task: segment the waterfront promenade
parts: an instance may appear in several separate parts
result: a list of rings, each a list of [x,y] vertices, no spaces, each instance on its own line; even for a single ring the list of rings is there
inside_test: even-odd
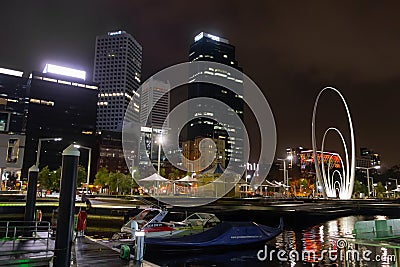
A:
[[[182,198],[182,207],[171,207],[167,205],[166,207],[176,211],[221,213],[221,216],[227,215],[231,212],[242,211],[289,217],[300,215],[304,216],[323,217],[335,217],[358,214],[363,215],[373,214],[392,215],[398,215],[400,210],[400,199],[353,199],[349,200],[325,199],[284,199],[262,198],[223,198],[213,203],[207,205],[196,207],[184,207],[185,199]],[[132,216],[138,213],[140,209],[148,207],[151,202],[155,205],[163,204],[147,196],[143,203],[143,197],[137,198],[134,196],[117,197],[107,196],[96,196],[91,199],[91,207],[89,214],[97,215],[101,216],[105,215],[118,216]],[[12,198],[0,195],[0,216],[5,217],[9,214],[23,214],[25,206],[25,202],[23,198]],[[58,207],[58,199],[54,198],[38,198],[36,205],[36,209],[40,209],[43,213],[44,217],[49,216]],[[87,206],[83,203],[75,202],[76,214],[80,207]]]
[[[22,237],[6,239],[0,240],[0,266],[52,266],[52,259],[54,255],[54,246],[55,240],[48,238],[49,232],[37,232],[34,237],[30,238]],[[132,256],[130,260],[124,260],[120,258],[120,252],[118,248],[114,248],[94,239],[84,236],[75,239],[72,245],[71,256],[71,267],[91,267],[93,266],[100,267],[157,267],[158,266],[147,261],[138,262],[134,260]]]
[[[400,202],[396,199],[387,200],[371,199],[345,200],[301,199],[273,199],[257,198],[241,199],[223,198],[214,203],[199,207],[166,207],[173,211],[182,212],[208,212],[215,213],[222,220],[231,220],[235,221],[250,220],[273,226],[278,223],[278,217],[283,217],[286,225],[291,226],[306,223],[313,225],[319,221],[325,221],[329,219],[359,214],[368,215],[386,215],[398,217],[400,209]],[[119,258],[119,251],[106,242],[86,237],[75,239],[72,251],[72,260],[73,266],[87,266],[91,265],[106,266],[156,266],[149,262],[137,263],[133,261],[125,261]],[[106,216],[119,217],[122,224],[122,217],[132,216],[139,212],[139,210],[148,206],[151,199],[156,205],[158,203],[148,197],[146,201],[132,197],[120,198],[99,196],[91,199],[92,205],[88,215],[94,214],[98,217]],[[8,216],[18,217],[23,214],[25,203],[23,199],[2,198],[0,202],[0,220],[10,220]],[[58,199],[38,198],[37,208],[43,211],[44,220],[48,221],[52,211],[57,208]],[[3,249],[12,244],[3,241],[0,253],[5,254]],[[38,259],[28,253],[24,256],[31,261]],[[86,205],[77,201],[76,210]],[[29,251],[29,242],[20,242]],[[0,263],[2,267],[5,258],[3,257]],[[19,262],[23,261],[25,257],[20,257]],[[50,253],[52,248],[55,244],[50,244]],[[93,225],[97,223],[89,222]],[[118,224],[116,228],[122,226]],[[300,214],[302,219],[299,221]]]
[[[131,257],[131,261],[124,260],[119,257],[120,253],[119,249],[110,247],[103,244],[99,241],[92,239],[88,237],[80,237],[75,240],[74,245],[72,258],[73,264],[70,266],[79,267],[125,267],[158,267],[158,266],[147,261],[137,262]]]

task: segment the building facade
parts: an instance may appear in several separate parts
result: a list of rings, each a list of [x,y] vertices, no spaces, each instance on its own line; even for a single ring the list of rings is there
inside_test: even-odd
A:
[[[221,80],[222,84],[238,84],[242,87],[243,81],[243,77],[234,77],[232,73],[227,69],[222,67],[219,69],[213,69],[209,68],[202,70],[197,70],[193,73],[193,80],[189,86],[188,97],[190,99],[198,97],[209,97],[220,101],[228,105],[233,112],[243,121],[243,94],[237,94],[227,88],[215,85],[196,82],[203,75],[210,75]],[[189,62],[202,61],[209,61],[223,64],[242,71],[235,57],[235,47],[230,44],[228,40],[206,33],[201,32],[194,39],[194,43],[190,45],[189,58]],[[242,157],[242,147],[243,139],[237,138],[232,138],[228,136],[228,130],[233,132],[237,130],[238,125],[233,125],[223,124],[208,118],[200,117],[190,121],[187,126],[187,131],[186,140],[195,140],[196,137],[206,137],[223,140],[225,144],[226,159],[227,163],[231,158],[236,158],[238,162]],[[211,114],[218,108],[209,104],[203,104],[202,110]],[[236,146],[236,150],[231,148]]]
[[[101,168],[105,168],[111,172],[119,172],[127,174],[129,171],[125,161],[124,155],[122,149],[122,140],[120,132],[108,131],[102,131],[100,135],[98,135],[98,142],[99,154],[97,164],[97,169]]]
[[[47,165],[53,171],[62,165],[62,151],[71,144],[77,144],[87,147],[92,148],[92,153],[97,153],[96,144],[96,115],[98,88],[96,84],[78,78],[50,73],[33,72],[27,86],[28,108],[26,131],[25,153],[22,173],[23,177],[27,177],[28,169],[36,163],[36,157],[38,150],[39,139],[63,138],[61,141],[50,141],[42,140],[41,145],[39,163],[40,170]],[[88,152],[81,150],[80,163],[83,167],[88,165]],[[95,157],[92,157],[92,166],[95,166]],[[94,168],[92,168],[92,178],[94,175]]]
[[[216,150],[214,156],[214,151],[203,147],[203,153],[200,153],[200,143],[205,137],[198,137],[193,140],[186,141],[182,143],[182,153],[184,157],[182,159],[182,163],[185,168],[191,172],[200,172],[208,168],[207,162],[212,162],[211,166],[215,166],[219,163],[224,169],[225,167],[226,154],[225,149],[225,140],[217,139],[212,139],[216,145]],[[188,163],[188,160],[193,161]],[[201,155],[201,161],[199,159]]]
[[[113,172],[120,171],[118,172],[128,173],[128,169],[124,160],[122,144],[122,128],[125,115],[127,120],[136,122],[140,122],[140,95],[136,92],[140,85],[141,81],[142,47],[135,39],[132,35],[124,31],[115,31],[96,37],[93,79],[99,86],[97,117],[96,127],[99,135],[98,138],[99,149],[98,168],[104,167]],[[131,108],[127,109],[132,99]]]
[[[130,112],[126,114],[130,120],[139,121],[139,96],[136,92],[140,85],[142,57],[142,47],[135,39],[132,35],[123,31],[117,31],[115,32],[109,32],[105,35],[97,36],[96,40],[94,64],[93,81],[99,85],[99,91],[97,117],[97,131],[104,131],[102,130],[110,131],[121,132],[125,113],[131,100],[134,100],[134,108]]]
[[[0,165],[1,189],[19,189],[21,185],[21,171],[23,162],[25,147],[25,136],[28,101],[26,94],[27,92],[27,83],[28,79],[22,76],[24,72],[1,68],[0,69]]]
[[[140,101],[140,122],[141,126],[158,128],[162,128],[166,120],[169,113],[170,107],[170,95],[168,91],[170,88],[170,84],[159,81],[157,81],[151,78],[149,80],[142,84],[141,90]],[[168,122],[166,122],[166,126],[168,127]],[[151,111],[149,107],[153,107]]]
[[[363,147],[361,148],[360,149],[360,156],[361,157],[357,158],[357,167],[369,168],[372,167],[380,166],[381,164],[381,162],[380,155],[374,151],[368,148],[364,147]],[[374,169],[374,171],[377,171],[377,169]]]

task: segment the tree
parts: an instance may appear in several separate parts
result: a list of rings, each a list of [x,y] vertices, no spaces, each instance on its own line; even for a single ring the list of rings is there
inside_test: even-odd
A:
[[[61,174],[62,170],[60,166],[57,170],[52,171],[46,166],[39,172],[38,177],[39,183],[41,188],[53,191],[58,191],[60,190],[60,186]],[[82,182],[86,182],[86,173],[85,169],[81,166],[78,166],[78,172],[76,184],[77,187],[81,186]]]
[[[384,186],[383,186],[381,182],[378,182],[376,187],[375,188],[376,192],[376,196],[379,198],[383,198],[383,193],[386,191]]]
[[[133,184],[133,180],[131,176],[129,175],[125,175],[123,174],[118,176],[118,188],[119,192],[128,193],[131,191]]]
[[[118,192],[119,190],[120,181],[124,178],[121,177],[125,175],[124,174],[119,172],[115,172],[117,173],[110,173],[109,177],[109,181],[108,186],[109,184],[110,191]]]
[[[356,196],[357,197],[362,193],[366,195],[367,193],[367,187],[358,180],[356,180],[354,186],[354,193]]]
[[[165,168],[160,168],[160,175],[164,177],[166,177],[166,172]]]
[[[78,166],[77,184],[77,187],[79,187],[83,184],[81,183],[86,183],[87,181],[87,173],[84,167],[80,166]]]
[[[176,168],[172,168],[168,174],[168,179],[173,180],[174,180],[178,179],[181,175],[181,174],[180,170]],[[191,176],[191,173],[188,173],[189,176]]]
[[[95,176],[94,185],[98,185],[102,187],[109,185],[109,178],[110,174],[108,170],[104,167],[99,169]]]
[[[57,190],[59,190],[60,184],[60,180],[58,175],[57,177],[56,171],[52,171],[46,166],[40,171],[38,175],[38,179],[40,186],[40,188],[52,191]]]
[[[84,167],[80,166],[78,166],[78,170],[76,182],[76,186],[77,188],[80,187],[83,182],[86,182],[87,176],[86,176],[87,174]],[[58,180],[58,184],[60,184],[62,169],[61,165],[57,170],[53,171],[55,178],[56,179]]]
[[[176,176],[175,178],[175,173],[172,172],[168,174],[168,179],[171,180],[175,180]]]

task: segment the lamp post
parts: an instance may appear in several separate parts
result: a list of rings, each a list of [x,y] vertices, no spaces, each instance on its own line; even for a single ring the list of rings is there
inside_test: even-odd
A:
[[[396,190],[398,187],[398,180],[394,178],[387,178],[390,180],[394,180],[396,183]]]
[[[189,172],[191,173],[191,177],[193,177],[194,171],[194,169],[193,162],[188,162],[187,165],[192,167],[190,168]]]
[[[134,169],[133,169],[132,174],[132,181],[134,181],[134,178],[135,172],[138,170]],[[133,195],[133,185],[132,183],[131,191],[131,195]]]
[[[162,135],[160,133],[160,137],[159,135],[157,142],[158,142],[158,175],[160,175],[160,167],[161,161],[160,163],[161,159],[161,145],[163,141]]]
[[[283,184],[289,186],[288,171],[286,167],[286,161],[289,160],[287,161],[292,161],[293,157],[294,156],[290,155],[285,158],[283,159],[278,158],[277,160],[282,161],[283,161],[283,167],[284,169],[283,168],[284,175]]]
[[[89,184],[90,180],[91,161],[92,148],[75,144],[74,147],[79,149],[80,148],[88,150],[88,161],[87,174],[87,178],[86,185],[87,183],[86,189],[86,193],[88,193]]]
[[[38,141],[37,151],[36,160],[35,167],[36,165],[39,169],[39,162],[40,158],[41,146],[42,141],[61,141],[62,139],[61,137],[57,137],[55,138],[39,138]]]
[[[395,178],[387,178],[390,180],[394,180],[396,183],[396,189],[394,190],[398,190],[398,180]],[[396,195],[397,191],[394,191],[394,197],[396,197]]]
[[[367,185],[368,193],[368,197],[370,197],[370,183],[369,174],[369,170],[374,169],[380,169],[380,168],[379,164],[378,166],[368,167],[355,167],[358,169],[366,170],[367,176]]]

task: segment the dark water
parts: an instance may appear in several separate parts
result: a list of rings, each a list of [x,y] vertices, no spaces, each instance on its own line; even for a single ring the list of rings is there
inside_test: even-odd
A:
[[[189,252],[189,250],[176,253],[168,253],[159,251],[155,252],[145,252],[145,259],[160,266],[187,267],[220,266],[249,266],[253,267],[264,266],[288,266],[292,267],[305,266],[350,266],[354,267],[363,266],[374,266],[385,267],[400,266],[395,264],[395,259],[390,257],[395,254],[393,249],[387,249],[382,247],[362,246],[355,246],[349,241],[349,247],[359,251],[360,260],[349,261],[345,261],[344,250],[339,249],[341,237],[349,236],[352,232],[355,221],[375,219],[377,217],[349,216],[314,224],[310,226],[304,225],[301,216],[285,227],[285,230],[275,239],[269,242],[265,246],[262,244],[252,248],[246,247],[242,247],[235,250],[227,251]],[[366,259],[362,259],[362,254],[366,249],[371,251]],[[312,252],[312,254],[301,256],[302,252],[306,250]],[[300,258],[287,259],[289,254],[296,257],[296,251]],[[279,260],[277,256],[279,250],[283,259]],[[378,257],[386,261],[374,261]],[[266,250],[268,257],[263,259]],[[275,252],[270,256],[273,249]],[[369,258],[371,261],[365,261]]]

